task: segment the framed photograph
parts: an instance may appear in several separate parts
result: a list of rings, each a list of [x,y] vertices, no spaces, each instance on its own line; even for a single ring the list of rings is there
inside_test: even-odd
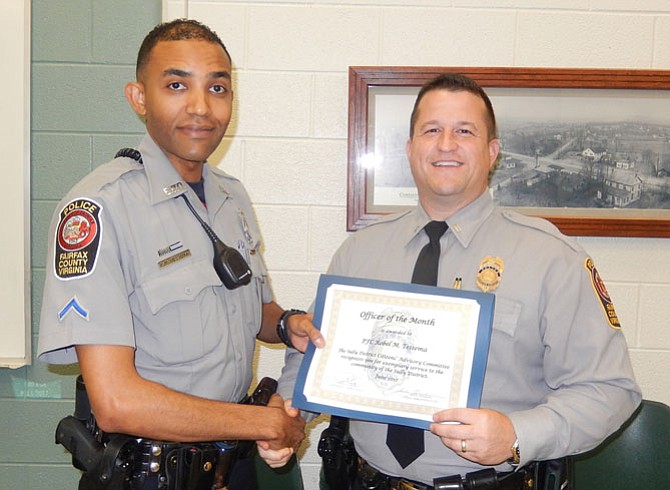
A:
[[[494,105],[501,145],[501,156],[489,186],[495,202],[524,213],[548,219],[566,234],[582,236],[670,237],[670,71],[643,70],[449,67],[349,67],[349,111],[347,229],[351,231],[361,228],[381,215],[408,209],[416,205],[418,198],[405,153],[411,111],[420,86],[440,73],[455,72],[469,76],[485,88]]]

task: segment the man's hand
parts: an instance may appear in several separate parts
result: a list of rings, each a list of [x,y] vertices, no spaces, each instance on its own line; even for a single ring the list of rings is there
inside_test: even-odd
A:
[[[305,351],[310,340],[317,348],[323,348],[325,345],[325,340],[318,329],[312,324],[313,314],[296,314],[289,317],[287,323],[287,330],[291,343],[298,351],[303,352]]]
[[[292,456],[297,450],[305,435],[304,429],[305,423],[303,419],[299,416],[299,410],[290,406],[291,399],[284,401],[279,395],[275,394],[271,397],[268,407],[281,411],[281,415],[277,412],[278,418],[279,436],[275,439],[263,441],[257,441],[258,452],[262,459],[272,468],[279,468],[288,463]]]
[[[284,448],[276,451],[269,449],[263,449],[260,440],[257,444],[259,456],[264,460],[266,464],[272,468],[281,468],[289,462],[294,452],[292,448]]]
[[[511,448],[516,438],[515,430],[509,418],[505,415],[496,411],[485,409],[456,408],[440,411],[434,414],[433,419],[435,423],[430,425],[430,431],[441,438],[443,444],[462,457],[471,461],[484,465],[498,465],[511,457]],[[456,423],[444,424],[439,422],[458,422]]]

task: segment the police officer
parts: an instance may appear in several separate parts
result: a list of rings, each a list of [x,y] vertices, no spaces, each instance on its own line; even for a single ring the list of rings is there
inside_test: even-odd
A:
[[[287,341],[303,351],[310,338],[319,344],[320,336],[301,312],[283,310],[274,302],[261,252],[260,234],[247,193],[239,180],[205,163],[222,139],[231,117],[233,98],[230,55],[217,35],[199,22],[181,19],[156,26],[146,37],[138,53],[136,81],[128,83],[124,92],[131,107],[145,121],[147,133],[131,157],[121,156],[102,166],[80,181],[59,204],[52,220],[39,339],[39,360],[57,364],[79,362],[97,424],[103,432],[125,434],[162,441],[256,440],[263,458],[274,467],[286,464],[304,437],[304,420],[276,394],[265,407],[238,404],[250,387],[255,341],[280,342],[276,327]],[[242,270],[239,284],[225,285],[216,261],[229,260],[213,250],[213,236],[229,247],[234,270]],[[253,488],[240,465],[234,467],[230,488]]]
[[[419,205],[411,211],[386,217],[349,237],[332,258],[329,274],[409,283],[419,252],[430,241],[424,227],[432,221],[443,228],[437,285],[491,293],[496,295],[493,330],[480,409],[454,407],[436,412],[429,431],[421,431],[415,445],[408,436],[401,440],[405,455],[401,458],[390,434],[396,430],[384,424],[350,420],[350,431],[363,468],[352,488],[428,488],[455,475],[460,483],[467,473],[494,468],[493,478],[512,483],[484,488],[521,488],[527,483],[514,475],[533,461],[558,458],[592,449],[630,417],[642,398],[635,381],[624,338],[613,305],[591,259],[576,241],[563,235],[550,223],[495,206],[487,189],[489,172],[493,171],[500,150],[492,104],[483,90],[470,78],[447,73],[426,84],[419,93],[413,111],[406,151],[419,196]],[[301,355],[287,350],[287,362],[279,390],[288,395]]]

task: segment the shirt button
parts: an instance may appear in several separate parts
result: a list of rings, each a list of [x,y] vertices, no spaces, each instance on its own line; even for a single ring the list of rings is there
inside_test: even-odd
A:
[[[184,291],[186,295],[190,296],[192,293],[192,288],[190,287],[186,287]]]

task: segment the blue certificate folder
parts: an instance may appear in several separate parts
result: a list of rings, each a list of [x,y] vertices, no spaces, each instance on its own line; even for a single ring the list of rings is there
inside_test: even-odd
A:
[[[355,286],[374,290],[406,292],[475,300],[479,305],[479,317],[474,350],[474,356],[467,399],[467,408],[479,408],[480,404],[488,356],[492,328],[495,299],[493,294],[413,284],[355,278],[332,275],[320,275],[314,311],[314,325],[321,329],[328,289],[332,285]],[[304,410],[376,422],[397,424],[427,429],[431,423],[424,419],[374,413],[374,409],[366,410],[367,406],[358,410],[323,404],[309,401],[305,393],[305,384],[316,349],[313,344],[309,343],[300,366],[295,385],[292,402],[293,406]]]

